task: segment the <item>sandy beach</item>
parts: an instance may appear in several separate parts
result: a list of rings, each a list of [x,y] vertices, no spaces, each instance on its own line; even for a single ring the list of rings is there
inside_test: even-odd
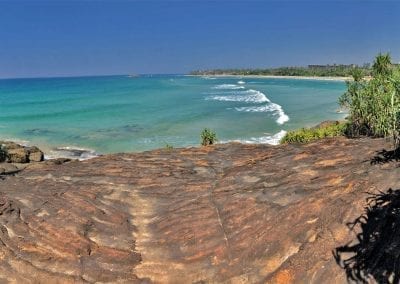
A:
[[[235,78],[267,78],[286,79],[307,80],[313,80],[334,81],[345,81],[352,80],[352,78],[350,77],[328,77],[308,76],[287,76],[267,75],[241,75],[223,74],[219,74],[217,75],[186,75],[186,76],[207,77],[215,77],[217,78],[221,77],[228,78],[230,77]]]

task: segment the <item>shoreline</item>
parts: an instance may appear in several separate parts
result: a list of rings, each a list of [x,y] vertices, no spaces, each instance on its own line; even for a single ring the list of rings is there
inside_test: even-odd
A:
[[[306,80],[310,80],[331,81],[337,81],[344,82],[353,79],[350,77],[331,77],[309,76],[291,76],[269,75],[239,75],[229,74],[207,75],[192,75],[189,74],[184,76],[201,77],[206,77],[227,78],[256,78],[285,79]]]

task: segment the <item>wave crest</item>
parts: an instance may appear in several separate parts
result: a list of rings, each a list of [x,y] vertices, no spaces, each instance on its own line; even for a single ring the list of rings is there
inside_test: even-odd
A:
[[[213,100],[222,101],[237,102],[258,103],[270,102],[270,101],[262,92],[250,89],[245,91],[237,92],[236,94],[232,95],[218,95],[206,97],[206,100]]]
[[[223,84],[219,85],[212,87],[213,89],[228,90],[244,89],[245,88],[244,86],[240,86],[233,84]]]
[[[225,141],[221,141],[221,143],[234,142],[238,142],[248,144],[264,144],[277,145],[279,144],[281,139],[285,136],[287,132],[284,130],[282,130],[277,133],[272,135],[268,135],[260,137],[252,137],[248,139],[240,139]]]
[[[238,107],[234,108],[238,111],[247,112],[273,112],[277,117],[276,122],[281,125],[288,121],[289,121],[289,116],[284,112],[282,107],[278,104],[270,102],[269,104],[261,106],[242,107]]]

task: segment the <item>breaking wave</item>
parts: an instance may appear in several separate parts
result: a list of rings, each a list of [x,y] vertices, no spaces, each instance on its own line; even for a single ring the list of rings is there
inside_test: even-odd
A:
[[[276,122],[279,124],[283,124],[288,121],[289,121],[289,116],[285,114],[282,107],[278,104],[274,103],[271,102],[271,103],[261,106],[242,107],[238,107],[234,108],[238,111],[247,112],[273,112],[277,117]]]
[[[214,100],[221,101],[238,102],[259,103],[270,102],[270,100],[261,92],[255,90],[249,89],[251,90],[242,91],[235,93],[237,94],[229,95],[218,95],[206,97],[206,100]]]
[[[276,123],[281,125],[288,121],[289,121],[289,117],[284,111],[281,105],[272,102],[267,98],[265,94],[259,91],[252,89],[247,89],[249,90],[226,92],[216,93],[216,95],[208,96],[204,99],[208,100],[212,100],[230,102],[243,102],[255,104],[268,103],[263,105],[250,106],[240,107],[235,107],[235,110],[242,112],[272,112],[274,116],[277,116]],[[213,87],[214,89],[233,88],[240,87],[244,88],[243,86],[239,86],[231,84],[224,84]]]
[[[66,158],[82,160],[85,160],[93,158],[100,156],[100,154],[95,151],[91,149],[87,149],[74,147],[56,147],[50,151],[45,155],[45,159]]]
[[[287,132],[284,130],[282,130],[277,133],[272,135],[268,135],[260,137],[252,137],[248,139],[240,139],[225,141],[221,141],[221,143],[233,142],[237,142],[249,144],[264,144],[277,145],[279,144],[281,139],[285,136]]]
[[[226,90],[233,90],[242,89],[246,88],[244,86],[240,86],[233,84],[222,84],[220,85],[219,85],[212,87],[213,89]]]

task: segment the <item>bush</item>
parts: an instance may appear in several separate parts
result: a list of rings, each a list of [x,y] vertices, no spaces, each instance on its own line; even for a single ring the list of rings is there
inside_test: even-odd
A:
[[[7,151],[1,144],[0,146],[0,162],[3,162],[7,160]]]
[[[392,65],[389,54],[379,54],[376,58],[373,67],[373,77],[370,81],[365,80],[358,74],[353,74],[354,81],[347,83],[347,90],[341,97],[339,101],[341,105],[348,108],[349,112],[349,135],[356,136],[364,135],[376,137],[392,137],[396,148],[398,145],[398,141],[400,125],[400,70]]]
[[[165,149],[168,150],[172,150],[173,148],[173,146],[167,143],[165,146]]]
[[[312,128],[303,128],[299,130],[291,131],[287,132],[287,134],[282,138],[280,142],[281,144],[286,143],[306,143],[320,139],[330,137],[344,136],[346,132],[347,128],[347,123],[339,123],[333,124],[327,126]]]
[[[211,130],[207,128],[205,128],[201,133],[201,145],[204,146],[210,145],[214,144],[217,140],[216,133]]]

